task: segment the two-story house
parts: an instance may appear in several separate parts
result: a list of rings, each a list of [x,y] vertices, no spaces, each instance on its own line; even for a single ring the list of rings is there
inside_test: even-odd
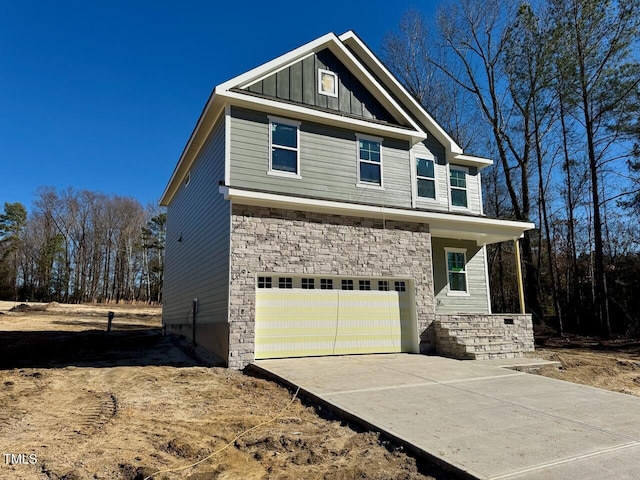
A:
[[[491,316],[486,244],[517,239],[533,224],[487,218],[482,211],[481,171],[493,161],[465,154],[352,31],[339,36],[328,34],[215,87],[176,166],[160,203],[168,208],[163,323],[167,332],[189,336],[224,359],[230,367],[241,368],[258,358],[395,352],[438,353],[474,359],[478,352],[512,356],[533,348],[530,315]]]

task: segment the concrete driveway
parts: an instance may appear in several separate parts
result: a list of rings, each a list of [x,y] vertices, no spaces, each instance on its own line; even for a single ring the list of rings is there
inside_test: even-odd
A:
[[[579,385],[503,368],[491,362],[461,361],[439,357],[405,354],[390,354],[262,360],[255,362],[256,369],[299,387],[308,395],[411,447],[416,451],[471,478],[484,479],[533,479],[537,480],[596,479],[637,480],[640,476],[640,398]]]

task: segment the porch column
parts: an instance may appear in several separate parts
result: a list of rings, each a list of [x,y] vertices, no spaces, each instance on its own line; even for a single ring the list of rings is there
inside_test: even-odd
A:
[[[520,309],[520,314],[525,314],[525,308],[524,291],[521,264],[519,244],[519,239],[515,238],[514,242],[516,266],[516,270],[518,289]]]

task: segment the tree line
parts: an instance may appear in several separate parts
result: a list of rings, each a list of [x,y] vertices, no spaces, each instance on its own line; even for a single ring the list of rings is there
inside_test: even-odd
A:
[[[384,61],[410,91],[465,150],[496,159],[494,167],[482,173],[486,213],[495,217],[535,222],[537,229],[526,233],[521,241],[527,309],[538,323],[545,323],[565,332],[610,334],[640,333],[640,228],[640,44],[640,0],[471,0],[463,2],[443,1],[435,18],[427,20],[417,11],[407,12],[397,29],[386,37],[383,46]],[[500,244],[488,249],[494,311],[517,311],[513,245]]]
[[[6,299],[72,303],[89,302],[137,302],[162,303],[166,214],[153,206],[143,207],[136,199],[71,188],[60,190],[50,187],[41,187],[37,192],[30,214],[22,203],[4,203],[4,212],[0,216],[0,298]]]

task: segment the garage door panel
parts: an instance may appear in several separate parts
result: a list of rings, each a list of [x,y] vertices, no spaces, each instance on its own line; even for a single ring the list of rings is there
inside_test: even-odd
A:
[[[412,314],[410,298],[407,292],[330,290],[283,289],[257,289],[256,298],[255,359],[283,357],[369,353],[385,353],[413,351]]]

